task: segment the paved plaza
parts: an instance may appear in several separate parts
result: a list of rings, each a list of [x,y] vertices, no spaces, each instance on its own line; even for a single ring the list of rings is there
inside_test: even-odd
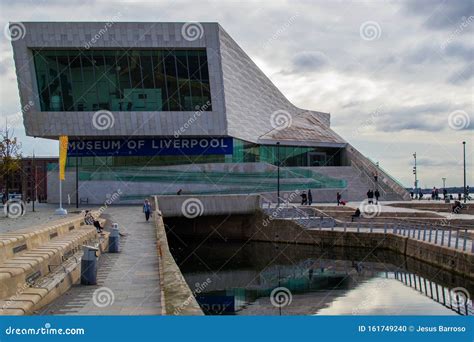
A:
[[[38,314],[73,315],[157,315],[161,314],[161,303],[159,282],[158,259],[156,248],[156,237],[155,228],[152,221],[146,222],[140,206],[126,207],[108,207],[103,215],[110,222],[115,222],[119,224],[120,232],[127,234],[121,241],[121,252],[117,254],[109,253],[102,254],[99,261],[98,284],[94,286],[75,285],[62,296],[48,306],[42,309]]]

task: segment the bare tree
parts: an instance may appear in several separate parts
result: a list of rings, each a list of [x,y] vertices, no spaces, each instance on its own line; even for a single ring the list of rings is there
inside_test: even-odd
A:
[[[21,169],[21,144],[18,140],[14,135],[14,128],[8,127],[8,123],[6,120],[4,128],[0,129],[0,177],[5,185],[5,192],[6,200],[8,200],[9,191],[11,179],[12,175],[16,172]]]

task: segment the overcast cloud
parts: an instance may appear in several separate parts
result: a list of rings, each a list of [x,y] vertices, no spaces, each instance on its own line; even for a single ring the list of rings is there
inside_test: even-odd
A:
[[[468,182],[472,184],[474,117],[473,110],[474,2],[469,0],[365,1],[318,1],[314,0],[286,1],[279,0],[259,1],[127,1],[71,0],[7,1],[1,0],[0,23],[2,29],[11,21],[105,21],[120,12],[120,21],[204,21],[218,22],[228,32],[290,100],[299,107],[331,113],[331,125],[336,131],[407,186],[413,185],[412,164],[412,153],[416,151],[422,162],[419,169],[422,187],[441,186],[441,177],[447,177],[447,185],[462,185],[462,140],[468,141]],[[25,138],[21,119],[17,114],[20,108],[10,42],[2,35],[0,46],[0,98],[2,103],[0,117],[3,124],[5,117],[16,126],[16,131],[24,143],[24,152],[45,155],[57,155],[57,143],[42,139]]]

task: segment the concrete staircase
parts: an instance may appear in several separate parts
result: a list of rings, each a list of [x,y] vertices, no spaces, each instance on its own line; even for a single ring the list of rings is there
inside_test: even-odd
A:
[[[374,180],[361,170],[354,166],[340,166],[336,167],[310,167],[311,170],[317,173],[337,179],[343,180],[347,182],[347,187],[341,190],[342,198],[347,201],[359,201],[367,198],[366,194],[369,189],[375,189],[376,187]],[[381,200],[388,201],[402,200],[401,196],[396,193],[392,189],[382,182],[378,182],[378,188],[381,194]]]
[[[81,245],[88,245],[98,247],[100,251],[105,251],[108,247],[108,233],[103,233],[100,237],[97,233],[95,227],[84,224],[84,216],[80,214],[54,221],[44,225],[22,229],[12,232],[0,234],[0,315],[22,315],[29,314],[54,300],[63,293],[73,284],[79,280],[82,251]],[[99,219],[102,223],[106,221]]]

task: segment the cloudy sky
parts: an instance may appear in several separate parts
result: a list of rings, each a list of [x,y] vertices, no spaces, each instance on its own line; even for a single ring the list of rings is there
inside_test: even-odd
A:
[[[302,108],[330,112],[333,127],[338,133],[407,186],[413,185],[412,154],[416,151],[418,156],[420,185],[425,187],[442,186],[441,177],[447,177],[447,185],[462,185],[462,141],[467,141],[468,183],[473,183],[474,110],[473,105],[474,67],[474,0],[360,1],[275,0],[261,1],[188,1],[174,0],[170,1],[54,0],[0,0],[0,24],[2,29],[11,21],[106,21],[118,15],[121,21],[185,21],[219,22],[223,27],[294,104]],[[10,41],[2,34],[0,49],[0,94],[1,104],[0,119],[3,127],[6,117],[16,128],[16,133],[23,142],[24,154],[31,154],[34,147],[36,155],[57,155],[57,142],[26,137],[19,113],[20,107]]]

